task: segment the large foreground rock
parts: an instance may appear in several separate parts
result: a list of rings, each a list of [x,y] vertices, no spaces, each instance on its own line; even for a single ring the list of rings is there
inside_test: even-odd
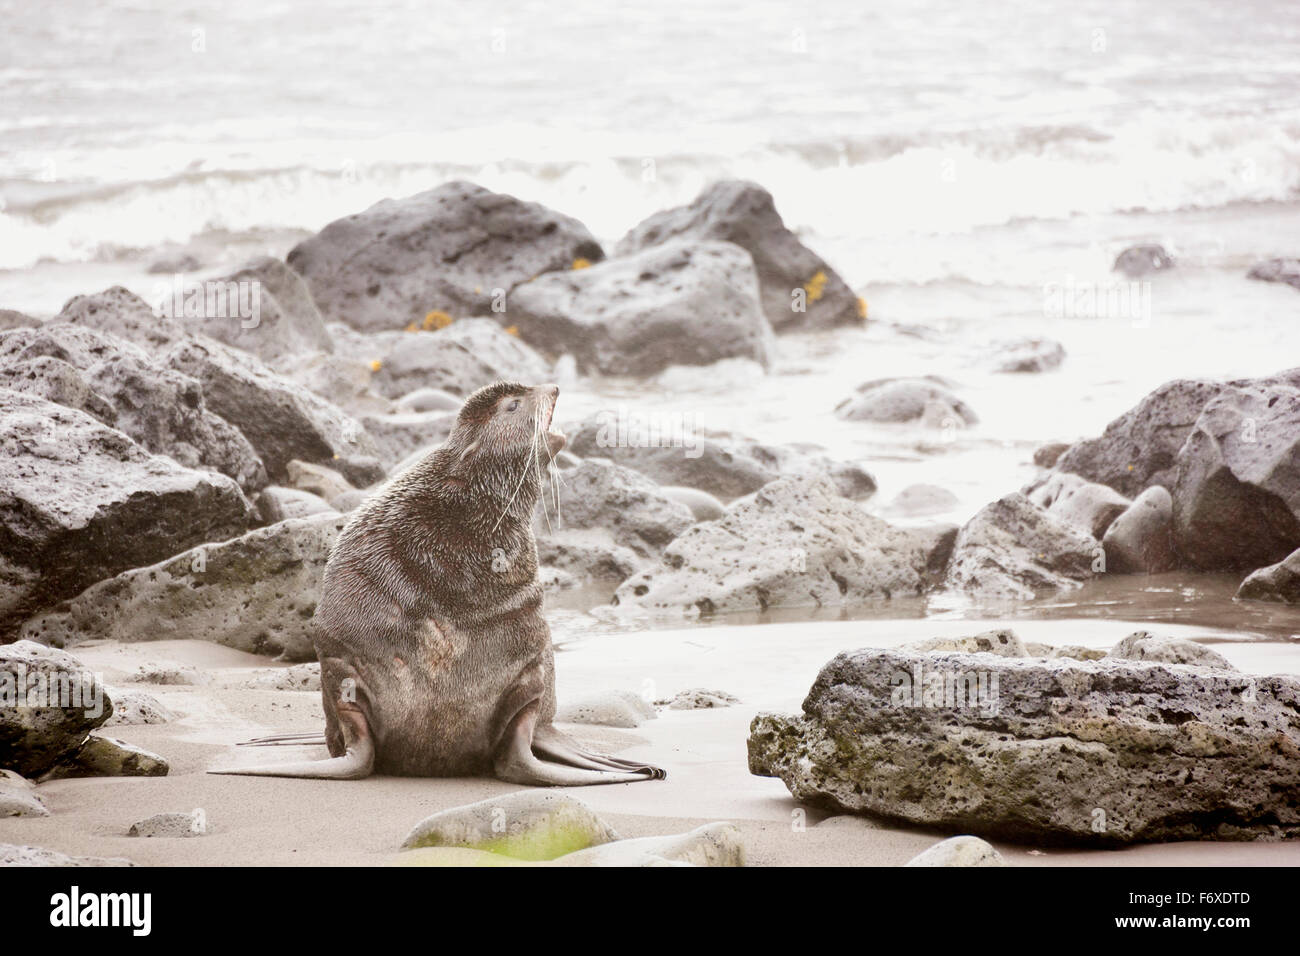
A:
[[[330,223],[319,233],[297,245],[288,255],[287,263],[304,278],[326,321],[339,321],[367,331],[399,330],[436,309],[454,315],[490,315],[499,289],[507,297],[516,286],[544,272],[570,268],[576,260],[600,261],[604,251],[583,224],[538,205],[458,180],[403,199],[385,199],[364,211]]]
[[[333,543],[347,520],[343,515],[328,514],[278,523],[225,542],[202,545],[155,565],[134,569],[96,584],[53,611],[24,623],[21,636],[61,647],[92,639],[128,642],[170,639],[201,639],[252,653],[281,655],[285,660],[312,660],[311,621],[319,597],[323,573]]]
[[[1014,493],[983,508],[961,529],[954,546],[946,583],[951,588],[987,598],[1029,600],[1040,592],[1072,588],[1091,577],[1104,552],[1096,539],[1031,502],[1023,493]]]
[[[1073,527],[1100,540],[1114,521],[1129,508],[1131,502],[1108,486],[1088,481],[1070,473],[1056,472],[1024,489],[1029,500]]]
[[[507,317],[527,343],[554,355],[573,354],[582,369],[615,374],[648,375],[674,365],[706,365],[726,358],[745,357],[767,365],[770,327],[759,302],[757,281],[749,254],[731,243],[677,240],[584,269],[544,275],[518,288],[510,299]]]
[[[15,391],[0,390],[0,638],[13,631],[20,620],[127,568],[148,564],[204,541],[220,541],[243,532],[256,518],[252,507],[234,482],[223,475],[181,467],[169,458],[151,455],[122,434],[81,412]]]
[[[65,652],[26,641],[0,646],[0,768],[12,770],[25,777],[33,778],[45,773],[79,749],[86,740],[90,731],[107,721],[113,712],[112,703],[96,674]]]
[[[702,191],[691,204],[658,212],[632,229],[617,245],[620,257],[679,238],[726,241],[738,245],[751,255],[760,286],[763,309],[775,330],[806,329],[861,323],[865,317],[862,304],[841,278],[825,261],[802,244],[786,226],[776,209],[771,194],[754,182],[735,180],[716,182]]]
[[[890,526],[841,496],[829,476],[779,479],[731,507],[720,520],[696,524],[666,547],[660,565],[629,578],[617,590],[614,600],[620,607],[695,615],[729,611],[763,611],[770,608],[847,606],[871,600],[919,593],[924,587],[934,541]]]
[[[1289,604],[1300,604],[1300,550],[1296,550],[1280,562],[1254,571],[1242,582],[1236,594],[1237,599],[1265,601]]]
[[[148,451],[169,456],[185,467],[208,468],[233,478],[249,494],[268,484],[265,469],[246,436],[207,406],[199,380],[158,363],[133,343],[88,326],[54,323],[38,329],[22,330],[0,335],[0,386],[30,393],[82,411],[130,436]]]
[[[1108,845],[1160,840],[1300,837],[1300,679],[1290,676],[1257,677],[1197,667],[1124,661],[1022,660],[983,654],[918,654],[870,649],[840,654],[823,668],[797,716],[761,714],[751,724],[749,759],[751,773],[782,778],[796,799],[843,811],[866,813],[961,832],[1038,842],[1056,841]],[[981,684],[986,693],[975,705],[958,691]]]

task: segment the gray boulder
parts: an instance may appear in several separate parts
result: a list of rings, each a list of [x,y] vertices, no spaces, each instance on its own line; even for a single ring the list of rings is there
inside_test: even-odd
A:
[[[521,859],[543,860],[619,839],[619,835],[582,801],[555,790],[525,790],[497,795],[476,803],[440,811],[417,823],[400,844],[404,850],[431,847],[456,847],[485,850]]]
[[[726,507],[714,496],[698,489],[676,486],[661,486],[658,491],[666,497],[687,507],[696,521],[714,520],[723,516]]]
[[[1247,576],[1240,586],[1236,594],[1236,599],[1245,600],[1267,601],[1288,604],[1300,604],[1300,548],[1281,561],[1273,565],[1258,569]]]
[[[912,654],[898,651],[866,649],[840,654],[821,670],[798,716],[759,714],[750,726],[749,765],[753,774],[781,777],[795,798],[840,812],[866,813],[942,829],[1024,841],[1114,845],[1156,840],[1277,838],[1300,836],[1300,712],[1300,677],[1253,677],[1217,669],[1110,659],[1094,662],[1003,658],[985,654]]]
[[[145,749],[121,740],[91,734],[77,749],[66,755],[51,769],[41,777],[41,781],[70,778],[108,776],[165,776],[169,771],[169,764],[164,758]]]
[[[1145,631],[1139,631],[1127,636],[1106,653],[1106,657],[1114,659],[1148,661],[1172,664],[1185,664],[1224,670],[1237,670],[1226,658],[1204,645],[1190,639],[1159,637]]]
[[[836,406],[835,413],[845,420],[887,423],[918,423],[931,427],[965,427],[978,422],[978,416],[944,384],[926,379],[895,378],[870,381],[859,386],[855,394]]]
[[[377,367],[373,376],[374,387],[385,396],[396,400],[417,389],[432,388],[467,396],[482,386],[498,380],[507,380],[538,384],[551,379],[551,369],[542,357],[519,337],[510,334],[490,319],[461,319],[438,331],[388,332],[355,337],[363,354],[371,355]]]
[[[316,515],[334,513],[339,511],[318,495],[297,489],[278,486],[269,486],[259,493],[254,502],[264,524],[271,525],[287,520],[310,517]]]
[[[1054,370],[1060,367],[1065,357],[1065,351],[1062,345],[1055,340],[1039,338],[1028,338],[1014,341],[1001,343],[995,346],[992,362],[992,371],[999,373],[1039,373]]]
[[[575,529],[552,529],[536,540],[539,564],[568,575],[577,583],[621,582],[646,566],[648,561],[627,547],[616,544],[607,529]]]
[[[946,581],[949,588],[989,598],[1027,600],[1044,591],[1073,588],[1092,576],[1094,564],[1102,553],[1097,540],[1037,506],[1021,493],[1014,493],[983,508],[959,532],[954,547]]]
[[[1186,565],[1205,570],[1249,570],[1281,560],[1300,546],[1300,389],[1285,384],[1235,384],[1224,388],[1204,406],[1176,459],[1177,477],[1172,489],[1175,548]]]
[[[1224,388],[1222,383],[1198,380],[1175,380],[1159,387],[1134,407],[1107,425],[1102,436],[1077,443],[1064,452],[1054,464],[1058,470],[1077,474],[1091,481],[1107,485],[1129,498],[1134,498],[1149,486],[1157,484],[1172,489],[1175,478],[1175,460],[1206,404]]]
[[[1294,258],[1274,258],[1259,263],[1252,267],[1248,274],[1248,278],[1264,281],[1282,282],[1300,290],[1300,259]]]
[[[399,330],[436,309],[456,316],[491,314],[499,290],[509,297],[516,286],[544,272],[571,268],[575,260],[600,261],[604,251],[583,224],[538,205],[458,180],[403,199],[386,199],[363,211],[328,224],[320,233],[298,244],[287,256],[288,265],[304,278],[326,321],[339,321],[366,331]]]
[[[263,256],[251,261],[235,273],[209,282],[223,284],[256,283],[258,313],[255,319],[206,317],[180,319],[183,326],[255,355],[269,363],[314,352],[333,352],[334,344],[306,285],[298,274],[278,258]]]
[[[18,328],[34,328],[41,325],[41,321],[33,317],[15,310],[5,309],[0,309],[0,332]]]
[[[724,500],[729,500],[754,492],[779,476],[776,472],[747,451],[694,433],[677,436],[657,436],[652,434],[651,423],[641,423],[608,411],[594,415],[575,427],[566,428],[569,450],[582,457],[603,457],[640,472],[662,484],[700,489]]]
[[[118,431],[106,427],[84,413],[18,392],[0,390],[0,638],[13,631],[21,620],[127,568],[151,563],[204,541],[219,541],[243,532],[256,516],[234,481],[217,473],[187,469],[168,458],[151,455]]]
[[[1102,542],[1105,551],[1107,571],[1114,573],[1136,573],[1155,574],[1171,570],[1176,566],[1172,536],[1173,504],[1171,495],[1163,486],[1153,485],[1141,493],[1106,529]]]
[[[178,342],[185,340],[191,333],[175,319],[159,314],[143,299],[121,286],[116,286],[99,293],[77,296],[69,300],[52,322],[91,328],[134,343],[142,348],[150,355],[156,355]]]
[[[778,331],[862,324],[866,311],[857,296],[825,261],[802,244],[786,226],[775,208],[771,194],[753,181],[727,180],[710,184],[688,205],[658,212],[632,229],[618,244],[618,255],[625,256],[675,239],[718,240],[733,243],[750,253],[758,279],[763,309],[772,327]],[[805,311],[797,311],[798,298],[802,298]]]
[[[1004,859],[992,845],[977,837],[967,835],[949,838],[936,844],[903,865],[907,867],[1004,867],[1008,865]]]
[[[534,533],[543,538],[553,529],[606,529],[615,545],[629,549],[642,558],[659,557],[665,546],[694,523],[694,517],[688,507],[662,493],[654,482],[637,472],[603,459],[586,459],[579,466],[564,473],[563,484],[558,486],[558,504],[545,489],[534,520]]]
[[[171,639],[204,640],[253,653],[279,655],[286,660],[312,660],[311,620],[319,597],[324,568],[332,545],[347,520],[337,513],[283,522],[224,542],[202,545],[149,567],[140,567],[94,585],[55,610],[24,623],[22,636],[61,647],[92,639],[132,642]]]
[[[49,815],[49,811],[34,785],[27,779],[11,770],[0,769],[0,818],[13,817],[44,817]]]
[[[85,856],[72,856],[45,848],[26,845],[0,844],[0,867],[104,867],[135,866],[133,862],[124,858],[108,858]]]
[[[767,364],[771,329],[761,307],[752,260],[744,250],[729,243],[677,240],[584,269],[544,275],[519,287],[510,297],[507,317],[527,343],[553,355],[573,354],[582,369],[622,375],[650,375],[673,365],[706,365],[726,358],[745,357]]]
[[[922,590],[930,554],[916,536],[892,527],[838,494],[835,484],[826,476],[782,478],[732,506],[721,520],[695,524],[666,547],[660,565],[632,576],[619,587],[613,600],[620,608],[694,615],[733,611],[762,611],[779,607],[840,607],[895,595],[916,594]]]
[[[35,778],[47,772],[79,749],[91,731],[109,719],[113,712],[113,705],[96,674],[65,652],[28,641],[0,645],[0,768],[14,771],[23,777]]]
[[[176,344],[164,359],[168,365],[200,381],[208,407],[241,430],[257,450],[272,480],[283,482],[289,460],[329,463],[357,484],[367,485],[383,478],[384,472],[377,459],[377,447],[361,425],[352,417],[320,397],[278,375],[259,360],[211,340],[194,337]]]
[[[267,484],[267,474],[248,438],[207,406],[200,383],[191,377],[157,363],[133,343],[85,326],[56,323],[37,329],[16,331],[0,335],[0,387],[15,388],[80,410],[128,435],[151,453],[166,455],[185,467],[213,469],[234,479],[247,494]]]
[[[1100,540],[1115,519],[1127,510],[1131,502],[1108,486],[1087,481],[1076,475],[1062,472],[1055,472],[1023,489],[1030,501],[1074,527]]]
[[[1117,257],[1112,267],[1112,271],[1119,271],[1132,278],[1170,269],[1174,267],[1174,258],[1160,244],[1141,244],[1124,249]]]
[[[391,471],[415,452],[430,450],[446,441],[455,424],[457,413],[444,411],[412,412],[392,414],[371,414],[361,416],[360,421],[375,443],[381,463]]]

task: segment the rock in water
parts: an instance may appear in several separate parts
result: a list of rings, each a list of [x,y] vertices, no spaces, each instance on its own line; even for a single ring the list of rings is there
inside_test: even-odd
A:
[[[97,676],[69,654],[27,640],[0,646],[0,767],[30,778],[38,777],[80,748],[91,730],[103,724],[112,715],[113,705]]]
[[[545,275],[519,287],[510,298],[506,316],[528,343],[554,355],[573,353],[581,369],[615,374],[649,375],[673,365],[706,365],[726,358],[745,357],[767,365],[771,328],[761,308],[752,260],[744,250],[730,243],[677,240],[585,269]]]
[[[1058,369],[1064,360],[1065,352],[1063,346],[1054,340],[1038,338],[1025,339],[1002,343],[996,346],[992,364],[994,372],[1019,374],[1030,373],[1038,373]]]
[[[1300,258],[1275,258],[1258,263],[1249,271],[1248,278],[1265,281],[1280,282],[1290,285],[1295,288],[1300,289]]]
[[[946,579],[947,586],[958,590],[993,598],[1031,599],[1039,592],[1078,587],[1080,583],[1092,577],[1094,564],[1103,553],[1097,540],[1032,503],[1024,494],[1015,493],[987,506],[975,515],[958,533]]]
[[[729,241],[749,252],[759,279],[763,309],[772,326],[778,331],[861,324],[865,317],[864,305],[826,262],[802,244],[786,226],[775,208],[771,194],[754,182],[732,180],[715,182],[703,190],[691,204],[656,213],[632,229],[617,245],[620,257],[679,238]]]
[[[1088,482],[1073,474],[1056,472],[1024,489],[1025,494],[1032,502],[1073,527],[1097,539],[1101,539],[1112,522],[1130,506],[1130,501],[1107,486],[1098,483]]]
[[[1300,546],[1300,389],[1286,384],[1251,384],[1227,386],[1205,405],[1176,459],[1177,478],[1172,488],[1175,548],[1186,564],[1204,570],[1249,570],[1281,560]]]
[[[915,654],[867,649],[838,655],[821,671],[797,717],[761,713],[750,726],[749,761],[751,773],[782,778],[796,799],[843,811],[868,813],[923,825],[1011,839],[1108,845],[1160,840],[1300,837],[1300,677],[1253,677],[1229,671],[1144,662],[1008,659],[986,654]]]
[[[151,566],[137,568],[92,586],[56,610],[24,623],[21,633],[25,637],[56,645],[70,645],[90,638],[128,642],[168,639],[201,639],[253,653],[282,655],[286,660],[314,660],[315,654],[311,637],[311,620],[319,597],[323,573],[333,543],[347,518],[332,513],[275,524],[225,542],[202,545]]]
[[[1172,497],[1163,486],[1153,485],[1141,493],[1107,528],[1102,540],[1107,562],[1107,570],[1113,573],[1139,573],[1154,574],[1171,570],[1177,565],[1173,549],[1172,524]]]
[[[762,488],[752,498],[733,505],[722,519],[694,525],[666,547],[660,565],[631,577],[618,588],[614,600],[620,607],[694,615],[723,611],[761,611],[772,607],[847,606],[869,600],[921,592],[930,555],[922,537],[890,526],[841,496],[829,476],[783,478]]]
[[[865,383],[859,386],[855,395],[841,402],[834,410],[839,417],[853,421],[867,421],[883,423],[919,423],[932,427],[963,428],[978,422],[978,417],[972,409],[943,385],[923,379],[884,379]]]
[[[538,205],[458,180],[404,199],[385,199],[364,211],[330,223],[319,233],[297,245],[287,256],[288,265],[304,278],[326,321],[338,321],[366,331],[399,330],[436,309],[454,315],[490,315],[503,296],[507,302],[516,286],[544,272],[571,268],[577,259],[595,263],[604,258],[603,250],[582,223]]]
[[[1143,244],[1127,248],[1120,253],[1113,264],[1112,271],[1119,271],[1132,278],[1170,269],[1174,267],[1174,258],[1160,244]]]
[[[254,510],[231,479],[217,473],[185,469],[168,458],[150,455],[122,433],[106,427],[84,413],[18,392],[0,390],[0,638],[13,632],[21,620],[126,568],[148,564],[201,542],[218,541],[241,533],[254,519]]]
[[[1192,380],[1175,380],[1159,387],[1136,406],[1110,423],[1101,437],[1077,443],[1064,452],[1054,464],[1058,470],[1077,474],[1091,481],[1108,485],[1131,499],[1155,483],[1172,489],[1175,478],[1175,458],[1190,434],[1203,407],[1225,387],[1219,382]]]
[[[1290,604],[1300,604],[1300,550],[1296,550],[1279,563],[1253,571],[1241,584],[1236,594],[1237,599],[1267,601]]]
[[[992,845],[977,837],[967,835],[950,838],[934,845],[905,864],[908,867],[1004,867],[1008,864]]]

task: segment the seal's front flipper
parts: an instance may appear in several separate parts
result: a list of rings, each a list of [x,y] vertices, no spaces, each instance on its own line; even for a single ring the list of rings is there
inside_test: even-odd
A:
[[[365,719],[359,711],[340,711],[340,725],[343,732],[346,749],[344,754],[323,760],[294,761],[279,764],[208,770],[213,774],[290,777],[313,779],[361,779],[370,775],[373,769],[375,754],[374,742]],[[306,735],[309,739],[298,741],[282,741],[287,744],[293,742],[308,744],[325,741],[318,735]],[[279,742],[276,738],[260,738],[264,740]]]
[[[655,774],[645,770],[636,771],[594,768],[589,766],[556,763],[540,759],[534,752],[534,732],[537,720],[538,702],[534,700],[520,711],[511,721],[494,762],[494,770],[497,777],[508,782],[530,785],[551,786],[578,786],[638,782],[656,778]]]
[[[649,779],[666,779],[666,771],[656,766],[622,759],[585,749],[580,744],[549,725],[535,727],[532,749],[538,756],[571,766],[604,771],[630,771],[649,775]]]

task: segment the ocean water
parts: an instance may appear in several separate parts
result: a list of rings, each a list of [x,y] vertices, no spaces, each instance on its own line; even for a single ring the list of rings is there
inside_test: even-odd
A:
[[[702,429],[734,430],[767,441],[807,441],[867,463],[881,482],[874,509],[916,481],[948,487],[960,503],[930,520],[960,520],[1029,479],[1036,445],[1091,435],[1157,385],[1173,377],[1257,375],[1300,364],[1300,292],[1244,278],[1259,257],[1300,254],[1300,24],[1286,0],[1135,2],[1012,0],[993,6],[948,0],[864,4],[674,0],[632,7],[592,2],[288,2],[284,0],[64,0],[55,6],[0,0],[0,306],[53,315],[69,296],[119,283],[150,296],[149,264],[163,254],[191,252],[215,275],[257,252],[283,254],[301,237],[374,202],[463,177],[581,218],[607,246],[647,214],[688,200],[717,177],[753,178],[771,190],[786,221],[870,303],[866,329],[781,337],[770,374],[745,369],[647,384],[591,379],[567,383],[560,418],[621,405],[642,414],[688,416]],[[839,422],[832,408],[863,379],[910,373],[945,375],[981,416],[978,426],[953,434]],[[1047,336],[1066,346],[1065,366],[1045,375],[992,375],[988,359],[998,340]],[[1178,259],[1177,269],[1121,289],[1109,266],[1127,244],[1161,241]],[[1077,287],[1134,293],[1133,305],[1061,315],[1051,296]],[[1223,584],[1210,586],[1217,621],[1228,614]]]

